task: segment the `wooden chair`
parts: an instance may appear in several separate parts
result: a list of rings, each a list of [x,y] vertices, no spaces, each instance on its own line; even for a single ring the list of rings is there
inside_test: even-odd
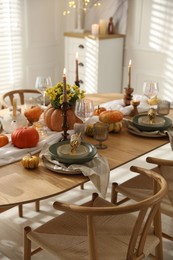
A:
[[[149,183],[147,178],[144,176],[140,175],[130,179],[125,182],[120,184],[116,184],[116,198],[115,202],[118,206],[119,205],[126,201],[130,199],[137,200],[141,200],[144,196],[148,195],[149,196],[152,192],[152,187],[151,183]],[[161,206],[161,213],[167,216],[172,218],[173,216],[173,160],[169,160],[156,158],[152,157],[147,157],[146,160],[149,163],[155,164],[156,166],[153,170],[158,173],[162,175],[164,177],[168,184],[168,192],[166,196],[162,199]],[[163,232],[162,233],[163,237],[173,241],[173,236],[171,236]],[[122,199],[118,200],[118,198],[121,193],[125,197]]]
[[[20,101],[20,105],[24,105],[25,101],[25,99],[27,96],[27,94],[31,96],[31,98],[34,93],[36,96],[37,97],[42,96],[40,92],[38,90],[34,89],[17,89],[4,93],[1,97],[1,102],[2,108],[8,108],[8,107],[13,105],[13,98],[18,98],[16,99]],[[19,212],[19,216],[22,217],[23,217],[23,208],[22,204],[18,206]],[[36,211],[39,211],[39,201],[36,201],[35,206]]]
[[[13,102],[13,98],[17,98],[20,102],[20,105],[24,105],[25,101],[25,97],[30,94],[36,94],[40,96],[41,94],[38,90],[34,89],[17,89],[4,93],[1,97],[1,104],[3,108],[9,108],[7,107],[12,106]]]
[[[54,202],[54,208],[66,212],[33,230],[28,225],[24,231],[24,260],[30,260],[31,256],[43,249],[56,257],[56,259],[73,259],[77,260],[86,259],[94,260],[109,259],[143,259],[155,250],[156,259],[163,259],[161,230],[160,211],[160,202],[167,192],[167,184],[163,177],[152,171],[133,166],[130,169],[145,176],[152,182],[154,182],[153,190],[153,194],[139,202],[133,202],[129,204],[118,206],[113,204],[115,192],[113,184],[112,195],[112,203],[99,197],[97,194],[93,194],[92,200],[82,205],[77,205],[58,202]],[[39,247],[31,251],[31,241]]]

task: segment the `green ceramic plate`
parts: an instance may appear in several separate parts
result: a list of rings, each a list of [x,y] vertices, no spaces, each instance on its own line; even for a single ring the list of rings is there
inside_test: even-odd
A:
[[[153,124],[149,125],[151,124],[145,125],[140,123],[142,120],[142,118],[146,118],[147,114],[143,114],[141,115],[137,115],[133,117],[132,121],[135,126],[136,127],[140,130],[143,131],[147,131],[149,132],[159,130],[157,131],[162,131],[167,129],[172,126],[172,120],[170,118],[163,116],[157,116],[155,117],[165,120],[163,121],[164,123],[160,125],[156,124]]]
[[[83,142],[80,144],[83,145],[88,151],[88,152],[85,156],[81,157],[81,155],[79,155],[79,159],[76,155],[74,158],[74,156],[69,154],[68,158],[66,155],[65,157],[60,154],[57,153],[59,147],[65,145],[65,144],[69,144],[69,141],[63,141],[54,144],[49,147],[49,151],[52,157],[56,160],[63,163],[68,164],[81,164],[89,161],[96,155],[97,151],[96,147],[91,144],[90,144]]]

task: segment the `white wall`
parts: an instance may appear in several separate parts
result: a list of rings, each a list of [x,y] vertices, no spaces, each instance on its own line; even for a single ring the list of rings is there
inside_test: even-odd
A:
[[[25,10],[24,16],[25,40],[24,53],[25,59],[24,57],[25,76],[24,81],[25,83],[24,88],[32,88],[35,86],[35,82],[36,76],[41,75],[50,75],[54,84],[58,81],[60,81],[62,76],[64,63],[64,39],[63,35],[64,31],[64,24],[63,17],[62,13],[65,7],[65,0],[24,0],[24,4]]]
[[[129,59],[132,59],[132,85],[136,93],[142,94],[142,85],[145,80],[154,80],[158,81],[160,88],[158,97],[173,100],[173,54],[172,50],[173,36],[172,32],[173,30],[173,0],[129,0],[127,28],[127,34],[125,48],[124,70],[123,85],[125,88],[127,84],[127,68]]]

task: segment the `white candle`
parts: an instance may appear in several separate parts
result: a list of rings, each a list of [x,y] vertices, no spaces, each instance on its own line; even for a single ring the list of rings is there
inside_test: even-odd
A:
[[[15,98],[13,98],[13,117],[16,117],[17,107],[17,99]]]
[[[99,24],[92,24],[91,29],[92,36],[93,35],[95,36],[99,34]]]
[[[66,70],[64,67],[63,74],[63,102],[67,102],[67,96],[66,83]]]
[[[130,88],[131,84],[131,68],[132,60],[129,61],[128,70],[128,88]]]
[[[105,35],[107,30],[107,24],[106,20],[101,19],[99,22],[99,33],[103,35]]]

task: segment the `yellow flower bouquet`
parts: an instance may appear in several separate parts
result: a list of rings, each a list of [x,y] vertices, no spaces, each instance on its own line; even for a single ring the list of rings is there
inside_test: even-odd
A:
[[[48,96],[50,100],[52,107],[56,108],[60,108],[63,102],[63,82],[59,82],[54,86],[46,90],[46,96]],[[77,99],[81,99],[85,97],[85,91],[80,89],[81,88],[75,85],[71,86],[71,85],[67,83],[66,85],[67,95],[67,101],[69,105],[69,106],[73,106],[75,103]]]

